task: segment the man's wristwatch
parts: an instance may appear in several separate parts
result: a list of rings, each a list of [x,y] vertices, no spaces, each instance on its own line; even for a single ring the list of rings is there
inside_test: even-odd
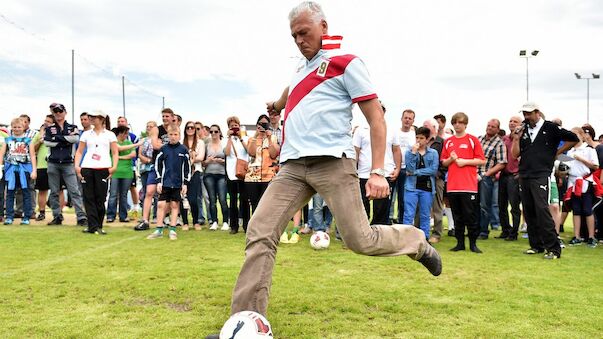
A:
[[[376,168],[378,169],[374,169],[370,171],[370,174],[376,174],[382,177],[385,177],[385,173],[386,174],[384,169],[382,168]]]

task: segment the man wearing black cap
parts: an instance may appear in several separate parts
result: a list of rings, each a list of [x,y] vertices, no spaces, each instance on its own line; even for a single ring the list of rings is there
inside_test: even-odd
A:
[[[78,143],[79,139],[79,133],[77,126],[70,124],[65,120],[66,112],[64,105],[56,103],[50,104],[50,110],[55,119],[56,123],[46,127],[44,138],[45,145],[49,148],[48,160],[48,174],[50,190],[51,191],[49,200],[53,213],[53,220],[48,223],[48,225],[61,225],[63,218],[58,197],[60,190],[60,179],[63,178],[77,215],[77,224],[81,226],[87,226],[87,220],[82,204],[82,198],[75,171],[74,164],[74,144]]]
[[[513,131],[512,155],[516,158],[520,157],[519,168],[520,195],[523,207],[524,216],[526,220],[530,246],[524,253],[529,255],[545,252],[544,259],[558,259],[561,255],[561,249],[555,229],[555,223],[549,210],[550,177],[556,156],[572,148],[578,142],[578,137],[573,133],[549,121],[544,120],[538,106],[534,103],[528,102],[522,106],[521,111],[525,119],[522,126]],[[560,141],[566,142],[559,148]]]

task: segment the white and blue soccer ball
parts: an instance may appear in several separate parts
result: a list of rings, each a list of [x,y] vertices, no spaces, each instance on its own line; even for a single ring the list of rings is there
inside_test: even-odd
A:
[[[219,338],[222,339],[260,339],[273,338],[272,327],[266,318],[260,314],[252,311],[243,311],[234,314],[226,321],[221,330]]]
[[[321,250],[326,249],[329,247],[330,243],[330,237],[328,233],[322,231],[318,231],[311,235],[310,242],[311,247],[315,249],[316,250]]]

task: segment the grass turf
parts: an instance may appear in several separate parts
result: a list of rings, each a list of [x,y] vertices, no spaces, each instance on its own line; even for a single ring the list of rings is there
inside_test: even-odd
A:
[[[307,235],[297,244],[279,245],[268,316],[276,338],[440,338],[459,337],[482,338],[502,337],[561,338],[599,337],[603,332],[602,313],[603,295],[599,292],[603,282],[603,246],[593,249],[584,245],[564,250],[562,259],[546,262],[541,255],[528,256],[521,253],[528,247],[525,238],[513,243],[492,238],[478,243],[484,254],[448,252],[456,241],[446,236],[435,246],[443,256],[444,270],[440,277],[433,277],[419,264],[405,257],[378,258],[355,255],[333,239],[330,248],[324,251],[311,250]],[[244,257],[244,234],[231,235],[220,231],[180,231],[177,242],[166,239],[146,240],[147,232],[134,232],[129,228],[108,228],[109,236],[82,234],[79,227],[16,226],[0,226],[0,332],[3,337],[125,337],[175,337],[198,338],[218,331],[228,316],[231,292]]]

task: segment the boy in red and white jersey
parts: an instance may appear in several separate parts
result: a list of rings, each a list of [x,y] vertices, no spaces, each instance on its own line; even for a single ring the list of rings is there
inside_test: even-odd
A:
[[[471,252],[482,253],[476,245],[476,241],[479,234],[479,226],[477,214],[479,210],[477,167],[485,163],[485,157],[479,139],[465,131],[468,123],[468,116],[460,111],[452,116],[451,122],[456,134],[445,140],[441,155],[442,164],[448,168],[447,192],[453,215],[455,226],[455,235],[458,243],[451,251],[465,250],[465,242],[464,238],[465,226],[467,227]]]

